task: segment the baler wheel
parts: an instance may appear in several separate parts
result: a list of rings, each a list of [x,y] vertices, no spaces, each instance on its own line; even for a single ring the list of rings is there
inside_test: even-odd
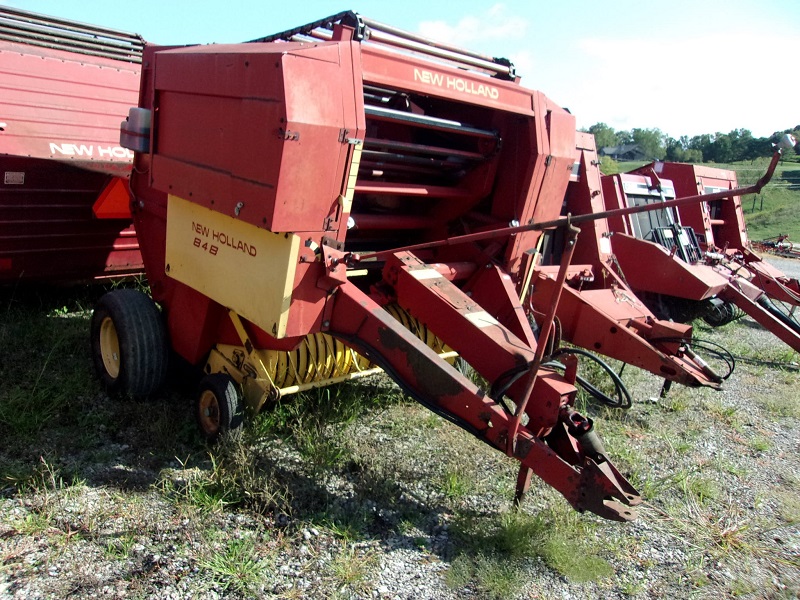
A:
[[[234,380],[228,374],[219,373],[206,376],[201,380],[196,409],[197,421],[202,435],[210,442],[216,441],[223,432],[229,431],[233,432],[239,430],[243,424],[244,416],[241,396]]]
[[[120,289],[104,294],[96,305],[91,322],[91,341],[93,362],[98,376],[110,392],[118,392],[135,397],[146,397],[156,392],[165,383],[168,361],[168,349],[166,332],[159,310],[149,296],[136,290]]]

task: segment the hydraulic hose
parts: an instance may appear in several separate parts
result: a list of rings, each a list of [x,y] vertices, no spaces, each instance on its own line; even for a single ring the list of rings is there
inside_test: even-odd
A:
[[[729,378],[733,373],[735,369],[735,356],[728,350],[719,344],[703,339],[690,339],[679,337],[662,337],[647,340],[652,344],[659,343],[677,343],[685,345],[691,350],[691,347],[702,349],[706,355],[712,356],[725,363],[728,371],[725,375],[717,375],[723,381]]]
[[[544,365],[548,366],[564,368],[563,364],[555,360],[559,356],[566,354],[571,354],[583,356],[595,362],[606,372],[613,382],[616,390],[616,398],[610,396],[601,391],[587,380],[580,376],[576,376],[576,382],[592,397],[599,402],[612,408],[629,409],[632,405],[632,398],[629,391],[622,381],[619,375],[605,362],[595,355],[585,350],[577,348],[568,348],[564,347],[557,350],[549,356],[549,362]]]

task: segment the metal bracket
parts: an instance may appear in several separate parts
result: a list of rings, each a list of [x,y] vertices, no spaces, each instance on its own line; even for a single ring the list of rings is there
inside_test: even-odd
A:
[[[351,145],[358,145],[363,143],[362,139],[348,137],[350,132],[347,128],[341,128],[339,134],[338,142]]]
[[[300,133],[297,131],[286,130],[282,128],[278,128],[278,137],[286,141],[299,141]]]

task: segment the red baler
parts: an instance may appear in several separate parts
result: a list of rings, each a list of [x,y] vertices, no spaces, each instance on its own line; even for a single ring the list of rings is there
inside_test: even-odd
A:
[[[139,86],[142,39],[136,35],[50,17],[7,7],[0,7],[0,69],[3,73],[0,112],[0,284],[19,280],[72,281],[140,273],[143,267],[129,209],[128,178],[134,153],[119,145],[119,124],[136,98]]]

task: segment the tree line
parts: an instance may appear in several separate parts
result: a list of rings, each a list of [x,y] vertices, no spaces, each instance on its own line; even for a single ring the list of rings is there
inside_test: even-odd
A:
[[[649,129],[635,128],[629,131],[621,130],[616,132],[612,126],[599,122],[584,130],[594,135],[598,149],[636,143],[649,159],[696,163],[704,162],[725,163],[753,159],[764,156],[771,156],[774,150],[772,145],[779,141],[784,134],[790,133],[800,140],[800,126],[774,133],[769,137],[754,137],[748,129],[736,129],[726,133],[704,134],[691,137],[683,136],[677,139],[666,135],[657,128]]]

